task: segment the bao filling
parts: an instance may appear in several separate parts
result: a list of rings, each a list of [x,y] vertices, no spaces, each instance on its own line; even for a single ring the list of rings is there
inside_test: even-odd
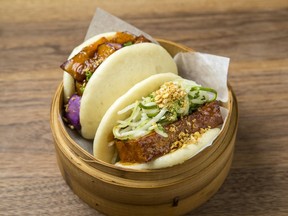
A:
[[[221,125],[223,121],[220,111],[219,101],[215,101],[217,97],[217,93],[214,89],[202,87],[191,81],[185,80],[178,80],[165,83],[156,91],[118,112],[120,115],[130,111],[130,116],[124,120],[118,121],[118,125],[113,128],[113,132],[116,146],[121,163],[138,163],[147,162],[180,148],[186,144],[196,142],[199,137],[207,130]]]

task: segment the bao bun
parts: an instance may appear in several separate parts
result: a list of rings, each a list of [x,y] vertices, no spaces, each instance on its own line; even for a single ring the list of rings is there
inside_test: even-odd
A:
[[[168,71],[177,74],[177,67],[173,59],[165,49],[159,45],[151,43],[140,43],[122,48],[108,57],[95,71],[87,84],[81,100],[80,113],[81,134],[84,138],[93,139],[100,122],[106,111],[113,102],[127,91],[134,85],[144,79],[152,75],[166,72]],[[72,76],[66,72],[64,72],[64,102],[75,92],[75,84]],[[111,32],[95,36],[74,49],[69,58],[73,57],[77,53],[86,46],[98,40],[102,37],[108,38],[114,36],[117,32]]]
[[[117,112],[123,109],[128,105],[131,104],[137,100],[141,100],[142,97],[147,95],[156,90],[164,83],[170,81],[178,80],[182,78],[172,73],[165,73],[153,75],[146,79],[140,82],[135,85],[125,94],[119,98],[112,104],[103,117],[102,121],[100,123],[94,139],[93,148],[93,153],[96,158],[100,160],[104,161],[108,163],[114,163],[115,157],[117,154],[115,146],[110,144],[114,139],[113,133],[112,131],[118,120],[122,120],[128,117],[129,113],[122,115],[118,115]],[[160,157],[147,163],[134,164],[116,163],[116,165],[128,168],[137,169],[156,169],[168,167],[176,165],[184,162],[192,157],[208,144],[209,144],[216,138],[220,131],[218,127],[207,131],[197,141],[197,143],[191,144],[183,145],[183,147],[173,152]]]

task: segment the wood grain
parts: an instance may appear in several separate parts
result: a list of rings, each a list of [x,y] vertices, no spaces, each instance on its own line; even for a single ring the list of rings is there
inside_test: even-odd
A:
[[[100,215],[79,199],[64,182],[57,166],[54,147],[49,125],[50,100],[62,78],[62,74],[58,67],[76,45],[82,41],[96,7],[101,7],[154,36],[178,42],[203,52],[231,57],[229,80],[236,94],[239,105],[239,127],[232,169],[226,181],[217,194],[204,205],[187,215],[288,215],[288,183],[288,129],[288,91],[288,2],[283,0],[219,1],[214,0],[196,1],[181,0],[143,1],[139,0],[129,1],[90,1],[62,0],[54,1],[48,0],[38,1],[2,0],[0,8],[0,83],[1,87],[0,108],[1,117],[0,126],[0,215]]]

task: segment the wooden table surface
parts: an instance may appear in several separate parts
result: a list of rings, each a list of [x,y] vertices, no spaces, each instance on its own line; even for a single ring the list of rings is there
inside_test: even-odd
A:
[[[40,1],[34,0],[0,0],[0,84],[1,88],[0,109],[0,215],[101,215],[97,211],[91,208],[79,199],[64,182],[57,165],[53,141],[49,124],[49,115],[51,99],[62,78],[62,71],[58,68],[74,47],[82,42],[96,7],[100,7],[145,31],[155,37],[166,39],[181,43],[202,52],[231,57],[229,80],[237,96],[239,105],[239,127],[233,164],[228,177],[219,191],[205,204],[187,215],[288,215],[288,4],[288,0],[249,0],[245,1],[213,0],[194,1],[184,0],[149,1],[133,0],[108,1],[44,0]]]

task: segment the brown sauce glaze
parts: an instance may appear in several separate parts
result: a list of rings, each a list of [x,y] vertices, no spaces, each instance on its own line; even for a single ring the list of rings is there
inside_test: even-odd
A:
[[[114,36],[110,38],[102,37],[97,41],[83,48],[80,52],[70,59],[64,62],[60,67],[71,75],[75,79],[76,85],[76,91],[78,95],[82,95],[84,89],[91,76],[103,61],[116,51],[126,46],[139,43],[148,42],[152,42],[148,40],[148,39],[141,35],[140,36],[136,36],[127,32],[117,32]]]

